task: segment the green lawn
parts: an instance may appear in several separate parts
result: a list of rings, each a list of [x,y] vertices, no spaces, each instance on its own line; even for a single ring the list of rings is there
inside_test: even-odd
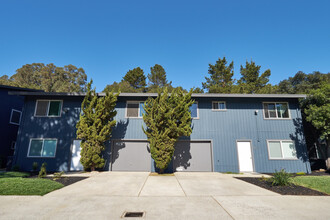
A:
[[[298,176],[293,178],[293,183],[316,190],[329,194],[330,194],[330,176]]]
[[[62,184],[48,179],[34,178],[21,178],[30,174],[19,172],[3,172],[5,173],[0,173],[0,195],[44,195],[52,191],[62,188],[63,186]]]
[[[25,177],[30,175],[29,173],[19,172],[0,172],[0,178],[4,178],[17,177]]]

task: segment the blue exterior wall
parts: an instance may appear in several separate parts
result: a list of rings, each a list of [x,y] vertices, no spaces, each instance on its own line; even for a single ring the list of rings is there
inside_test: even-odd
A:
[[[191,136],[182,139],[199,140],[208,140],[212,141],[213,153],[214,171],[219,172],[239,172],[236,140],[250,140],[252,144],[254,164],[254,168],[256,172],[263,172],[267,173],[284,168],[289,172],[310,172],[310,166],[306,149],[303,132],[301,115],[297,99],[251,98],[195,98],[198,102],[199,112],[199,119],[193,119],[192,123],[193,129]],[[80,108],[82,97],[39,97],[27,96],[24,109],[23,116],[24,123],[20,128],[17,147],[19,149],[16,155],[16,161],[20,166],[26,170],[32,170],[32,162],[47,162],[48,166],[48,170],[68,170],[70,165],[71,155],[70,150],[72,142],[75,138],[76,134],[76,130],[75,125],[79,118]],[[137,118],[125,118],[126,100],[144,100],[144,98],[134,97],[119,97],[116,107],[117,113],[116,119],[117,124],[112,133],[112,140],[120,139],[131,140],[146,140],[146,136],[141,129],[143,125],[143,119]],[[58,138],[56,158],[27,158],[27,154],[30,138],[42,138]],[[294,160],[270,160],[268,157],[267,140],[276,140],[294,140],[297,151],[298,159]],[[37,98],[44,99],[63,99],[63,103],[62,116],[57,118],[41,117],[33,117]],[[263,118],[262,102],[267,101],[275,101],[288,102],[289,104],[291,118],[282,120],[267,120]],[[212,101],[226,101],[227,111],[212,111]],[[109,169],[109,165],[111,153],[111,141],[109,141],[104,155],[107,161],[105,169]],[[152,171],[156,170],[155,169],[152,161]],[[254,114],[257,109],[259,114]]]
[[[4,88],[0,88],[0,98],[1,102],[0,113],[0,167],[5,167],[6,165],[8,156],[12,156],[15,151],[11,149],[12,143],[16,141],[17,134],[19,125],[13,124],[10,123],[10,118],[12,110],[13,109],[21,111],[24,103],[24,97],[20,96],[16,96],[8,95],[8,91],[12,89]]]

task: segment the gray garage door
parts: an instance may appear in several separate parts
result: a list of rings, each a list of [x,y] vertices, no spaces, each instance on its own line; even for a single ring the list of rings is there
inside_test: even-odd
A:
[[[149,145],[147,142],[137,141],[114,141],[112,149],[112,157],[111,170],[114,171],[151,171],[151,158]]]
[[[184,141],[180,141],[176,144],[175,151],[173,161],[173,171],[197,171],[212,172],[212,163],[211,144],[210,142]]]

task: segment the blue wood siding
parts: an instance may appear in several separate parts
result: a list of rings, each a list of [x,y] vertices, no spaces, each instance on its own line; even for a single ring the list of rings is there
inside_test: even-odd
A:
[[[12,110],[13,109],[20,111],[21,111],[24,103],[24,97],[20,96],[14,96],[8,95],[8,89],[6,89],[0,88],[0,98],[1,102],[0,113],[0,167],[6,167],[7,160],[8,156],[12,156],[14,152],[11,148],[12,142],[16,141],[19,125],[13,124],[10,123],[10,118]]]
[[[239,172],[236,140],[251,140],[253,153],[255,171],[268,173],[284,168],[289,172],[310,172],[310,166],[305,144],[301,119],[301,115],[297,99],[247,98],[197,98],[199,111],[199,119],[193,119],[192,123],[193,129],[191,136],[182,139],[199,140],[208,140],[212,141],[213,151],[214,171],[219,172]],[[47,162],[49,170],[68,170],[71,158],[70,147],[76,135],[76,130],[75,125],[79,118],[80,107],[82,99],[81,97],[62,97],[63,103],[62,116],[58,118],[41,117],[39,118],[33,116],[36,101],[39,97],[27,97],[23,117],[24,122],[19,131],[19,151],[16,157],[16,162],[27,170],[31,169],[34,161],[41,163],[44,161]],[[112,133],[112,140],[118,139],[135,140],[146,140],[146,135],[142,132],[143,119],[139,118],[125,118],[126,100],[144,100],[143,98],[135,97],[119,97],[116,107],[117,113],[116,119],[117,124]],[[30,138],[41,138],[58,138],[56,158],[52,159],[40,158],[27,158],[27,152]],[[298,159],[294,160],[270,160],[268,156],[267,140],[276,140],[294,140],[297,149]],[[263,118],[262,102],[268,101],[275,101],[288,102],[289,104],[291,118],[282,120],[272,119],[267,120]],[[212,101],[226,101],[227,111],[212,111]],[[109,169],[109,165],[111,153],[110,140],[104,155],[107,161],[105,169]],[[152,171],[156,170],[152,162]],[[47,99],[52,99],[52,97],[47,97]],[[258,110],[257,114],[254,113]]]

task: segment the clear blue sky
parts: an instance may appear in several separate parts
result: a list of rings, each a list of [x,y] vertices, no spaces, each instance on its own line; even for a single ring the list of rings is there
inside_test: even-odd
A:
[[[0,7],[0,75],[6,74],[10,76],[24,64],[36,62],[53,63],[58,66],[72,64],[84,68],[89,78],[93,78],[98,91],[102,90],[106,85],[120,80],[128,70],[139,66],[144,69],[146,76],[150,71],[150,67],[157,63],[165,68],[169,80],[173,81],[174,86],[182,86],[186,88],[200,86],[207,73],[209,63],[214,63],[220,57],[226,56],[229,61],[234,60],[235,66],[235,77],[239,78],[239,67],[247,60],[253,60],[265,70],[269,68],[272,72],[270,79],[272,84],[295,74],[299,70],[309,73],[315,70],[326,72],[330,72],[330,1],[274,0],[247,1],[227,0],[180,1],[176,0],[159,1],[151,0],[113,1],[81,0],[49,1],[1,0]]]

